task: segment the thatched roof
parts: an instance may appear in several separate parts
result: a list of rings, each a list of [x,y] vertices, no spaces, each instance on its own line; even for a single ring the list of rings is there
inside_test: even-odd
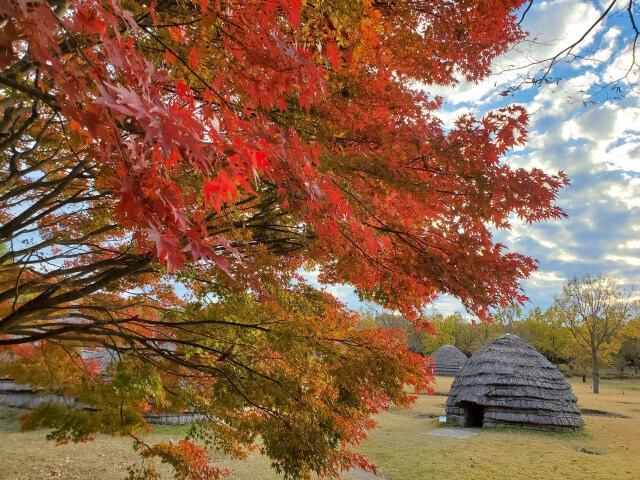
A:
[[[556,367],[552,364],[531,345],[517,336],[508,334],[486,344],[472,355],[456,377],[452,385],[446,405],[448,417],[464,426],[526,425],[549,428],[568,429],[581,428],[583,424],[580,412],[570,386]]]
[[[455,376],[467,361],[467,356],[454,345],[445,345],[440,347],[431,354],[434,362],[434,373],[439,376]]]
[[[112,364],[116,362],[118,358],[117,354],[114,350],[102,347],[89,349],[87,348],[80,350],[80,356],[85,360],[93,361],[97,362],[99,366],[102,373],[105,373],[108,367]]]
[[[39,390],[28,384],[22,384],[14,382],[11,378],[6,377],[4,378],[0,378],[0,394],[11,393],[34,393]]]
[[[0,378],[0,405],[4,405],[14,407],[32,409],[44,404],[56,404],[79,405],[74,398],[60,395],[50,394],[42,394],[40,389],[30,385],[15,382],[9,378]]]

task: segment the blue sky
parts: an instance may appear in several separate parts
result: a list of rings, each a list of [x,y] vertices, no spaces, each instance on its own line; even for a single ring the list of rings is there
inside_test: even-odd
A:
[[[637,68],[625,79],[606,88],[601,87],[623,76],[631,63],[631,30],[626,11],[623,4],[574,51],[579,57],[555,66],[550,76],[563,78],[558,84],[520,89],[513,96],[503,97],[499,93],[538,72],[540,67],[525,67],[530,63],[548,58],[580,38],[610,2],[597,0],[535,0],[522,25],[530,33],[529,38],[495,61],[493,76],[477,84],[462,83],[455,88],[436,91],[447,100],[441,116],[446,125],[458,116],[469,111],[479,115],[508,103],[524,104],[530,113],[529,143],[525,148],[511,152],[507,160],[516,166],[541,168],[549,172],[564,170],[572,181],[559,195],[558,203],[570,217],[564,220],[528,225],[514,219],[511,232],[497,232],[496,238],[511,249],[539,259],[540,270],[522,284],[531,301],[526,308],[549,306],[570,275],[587,273],[608,275],[637,292],[640,288],[640,97]],[[368,307],[359,302],[350,287],[339,285],[325,287],[353,309],[362,309]],[[446,313],[464,310],[455,299],[444,297],[434,304],[433,309]]]

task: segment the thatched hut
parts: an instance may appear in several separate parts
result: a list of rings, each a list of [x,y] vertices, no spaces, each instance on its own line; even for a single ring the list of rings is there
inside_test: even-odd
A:
[[[41,389],[28,384],[17,383],[11,377],[0,377],[0,405],[26,409],[34,409],[44,404],[62,404],[81,409],[90,410],[96,410],[93,406],[82,403],[72,397],[46,393]],[[145,418],[151,424],[176,425],[185,425],[197,422],[204,421],[207,417],[202,414],[191,411],[176,412],[146,413]],[[105,348],[84,349],[79,352],[81,357],[86,361],[96,362],[103,375],[107,375],[109,365],[117,360],[116,352]]]
[[[576,429],[583,426],[583,421],[570,385],[556,367],[552,364],[531,345],[517,336],[508,334],[486,344],[472,355],[456,377],[452,385],[446,405],[447,418],[465,427],[476,426],[519,425],[556,429]]]
[[[443,345],[433,352],[431,356],[434,362],[434,373],[438,376],[455,376],[465,364],[468,358],[463,352],[453,345]]]
[[[16,382],[10,377],[0,378],[0,405],[4,405],[13,407],[31,409],[36,408],[44,404],[64,404],[81,408],[87,407],[77,402],[73,397],[65,396],[52,393],[47,393],[40,388],[31,385]],[[95,349],[84,349],[79,352],[81,357],[85,360],[93,361],[97,362],[99,368],[104,373],[109,365],[115,358],[115,353],[108,349],[104,348],[99,348]]]
[[[0,405],[4,405],[14,407],[32,409],[44,404],[61,404],[76,405],[76,400],[70,397],[52,394],[42,394],[40,390],[30,385],[15,382],[10,378],[0,378]]]

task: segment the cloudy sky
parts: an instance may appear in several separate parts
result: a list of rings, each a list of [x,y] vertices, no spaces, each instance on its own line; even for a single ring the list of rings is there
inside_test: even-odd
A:
[[[531,301],[527,308],[549,305],[568,277],[585,273],[611,275],[634,290],[640,290],[640,103],[637,70],[624,78],[632,62],[631,47],[633,37],[625,2],[619,0],[605,23],[596,28],[573,52],[576,56],[557,64],[551,72],[551,79],[562,79],[543,87],[525,84],[512,95],[500,96],[502,92],[539,72],[540,66],[526,66],[551,57],[580,38],[611,2],[599,0],[536,0],[522,22],[530,37],[495,62],[493,76],[478,84],[461,84],[454,89],[438,92],[446,98],[442,119],[449,124],[459,115],[471,111],[479,116],[491,109],[513,103],[525,104],[531,118],[528,146],[510,154],[507,160],[517,166],[537,166],[549,172],[566,171],[572,183],[562,191],[557,201],[568,215],[568,219],[530,226],[515,221],[511,232],[497,232],[497,238],[511,249],[538,258],[540,269],[522,285]],[[352,308],[363,308],[349,287],[329,285],[330,290]],[[433,307],[443,312],[463,311],[461,305],[453,299],[443,298]]]

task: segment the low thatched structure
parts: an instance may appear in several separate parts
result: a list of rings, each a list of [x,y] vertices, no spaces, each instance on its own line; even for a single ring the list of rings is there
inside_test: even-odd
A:
[[[53,393],[47,393],[36,387],[31,385],[16,382],[10,377],[0,378],[0,405],[4,405],[18,408],[33,409],[45,404],[64,404],[80,408],[85,408],[88,406],[80,404],[74,397],[60,395]],[[81,357],[86,361],[91,361],[95,362],[101,371],[105,373],[109,364],[115,360],[115,352],[105,348],[97,348],[95,349],[84,349],[79,352]]]
[[[465,364],[468,358],[463,352],[453,345],[443,345],[433,352],[431,356],[434,362],[434,373],[438,376],[455,376]]]
[[[47,393],[41,389],[28,384],[18,383],[9,377],[0,377],[0,405],[25,409],[33,409],[46,404],[63,404],[71,407],[93,411],[96,407],[79,402],[73,397]],[[192,411],[172,412],[150,413],[145,414],[146,420],[151,424],[174,425],[185,425],[207,420],[207,416]],[[117,360],[116,352],[105,348],[84,349],[79,352],[82,358],[86,361],[96,362],[96,366],[100,369],[103,375],[107,375],[109,365]]]
[[[4,405],[13,407],[31,409],[36,408],[43,404],[62,404],[75,405],[76,401],[72,398],[53,394],[42,394],[38,389],[26,384],[18,383],[9,378],[2,378],[0,381],[0,405]]]
[[[515,335],[507,334],[487,344],[473,354],[457,375],[452,385],[446,405],[447,418],[465,427],[476,426],[519,425],[556,429],[576,429],[583,426],[581,415],[570,386],[558,369],[528,343]]]
[[[34,409],[42,405],[49,404],[62,404],[77,408],[81,408],[87,410],[96,410],[92,406],[80,403],[75,398],[71,397],[52,394],[44,394],[39,390],[29,385],[16,383],[11,378],[0,378],[0,405],[25,409]],[[208,416],[194,412],[186,411],[188,412],[174,412],[152,413],[145,414],[145,418],[150,424],[173,425],[187,425],[192,423],[205,421]]]

